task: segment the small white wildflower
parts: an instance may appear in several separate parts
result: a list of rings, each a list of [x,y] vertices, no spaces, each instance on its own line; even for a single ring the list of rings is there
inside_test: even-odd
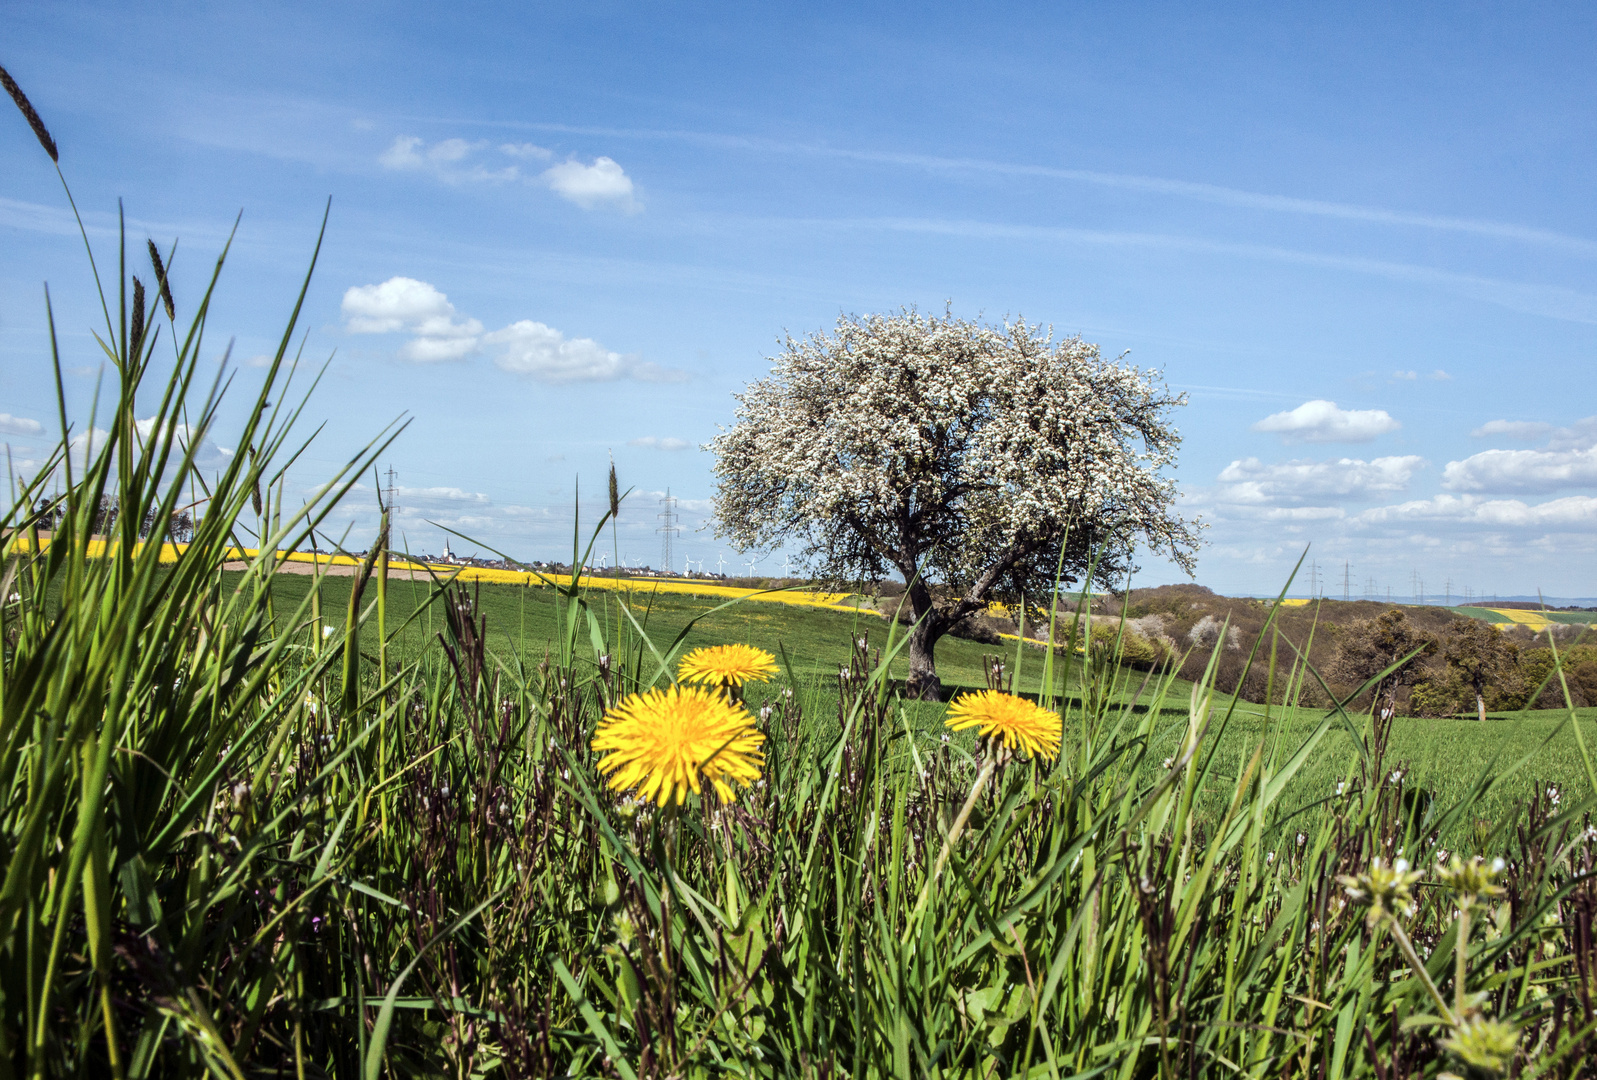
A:
[[[1174,757],[1166,757],[1162,763],[1162,767],[1167,770],[1171,769],[1174,764]]]
[[[1491,865],[1493,873],[1500,873],[1505,870],[1507,865],[1505,859],[1498,857],[1493,859]]]
[[[1392,865],[1392,869],[1398,874],[1404,874],[1408,872],[1410,865],[1407,859],[1400,857],[1395,859]]]
[[[336,631],[332,625],[324,625],[322,629],[322,634],[324,639],[332,636]]]
[[[1298,846],[1303,846],[1306,842],[1307,838],[1305,833],[1299,832],[1296,838]]]
[[[1265,861],[1268,864],[1272,864],[1275,858],[1275,853],[1276,852],[1272,851],[1266,854]]]
[[[1346,786],[1345,782],[1339,782],[1336,786],[1336,795],[1341,796],[1344,794]]]
[[[1561,795],[1559,789],[1555,786],[1549,786],[1546,793],[1550,804],[1555,807],[1558,806],[1561,800]]]
[[[1394,770],[1390,776],[1390,781],[1395,784],[1400,782],[1403,778],[1404,774],[1402,770]]]

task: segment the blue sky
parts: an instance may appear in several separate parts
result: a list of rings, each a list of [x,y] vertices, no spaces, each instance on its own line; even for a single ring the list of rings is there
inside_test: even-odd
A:
[[[1429,593],[1597,595],[1597,401],[1591,363],[1597,338],[1596,13],[1576,6],[1043,5],[1039,6],[271,5],[6,3],[2,62],[29,93],[62,149],[61,163],[104,259],[111,254],[117,197],[125,198],[134,239],[180,240],[174,275],[179,308],[195,298],[237,213],[244,213],[211,322],[211,354],[230,340],[245,384],[281,329],[330,196],[329,234],[306,308],[307,357],[334,360],[309,412],[329,422],[294,477],[306,492],[395,416],[412,420],[391,454],[412,549],[441,550],[441,521],[527,559],[568,552],[574,483],[597,495],[610,454],[637,495],[624,514],[621,547],[636,562],[657,562],[656,501],[669,486],[688,519],[678,558],[743,560],[701,526],[713,487],[705,441],[732,418],[732,392],[765,373],[782,335],[826,328],[840,315],[914,305],[994,320],[1016,313],[1158,369],[1192,400],[1180,413],[1182,510],[1210,522],[1197,580],[1225,593],[1274,591],[1307,542],[1336,583],[1405,597],[1420,574]],[[37,458],[54,425],[41,285],[49,281],[68,359],[70,408],[85,421],[96,372],[91,282],[55,175],[18,115],[0,126],[0,434],[18,464]],[[356,547],[372,524],[369,486],[348,508]],[[1181,579],[1176,569],[1148,560],[1145,584]]]

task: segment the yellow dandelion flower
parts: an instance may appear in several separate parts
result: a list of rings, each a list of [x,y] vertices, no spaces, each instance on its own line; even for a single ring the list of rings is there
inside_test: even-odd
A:
[[[596,753],[610,752],[597,765],[614,791],[637,788],[640,796],[663,806],[670,802],[683,803],[689,791],[699,793],[707,780],[724,800],[736,799],[732,782],[747,784],[758,778],[764,761],[761,746],[765,738],[746,709],[715,689],[676,686],[631,695],[607,713],[596,730],[591,746]]]
[[[1020,697],[991,690],[962,695],[950,707],[945,724],[952,730],[978,729],[983,738],[1001,737],[1004,745],[1011,749],[1021,749],[1031,756],[1053,759],[1059,755],[1062,736],[1060,716]]]
[[[739,687],[746,682],[763,682],[779,671],[772,653],[747,645],[731,644],[695,649],[684,656],[678,668],[678,678],[684,681]]]

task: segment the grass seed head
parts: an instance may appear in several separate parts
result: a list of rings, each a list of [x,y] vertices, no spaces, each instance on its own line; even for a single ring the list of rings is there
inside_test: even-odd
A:
[[[175,307],[170,289],[167,272],[157,246],[152,239],[147,240],[148,250],[165,310],[169,319],[175,319]]]
[[[52,137],[26,95],[7,71],[0,66],[0,81],[26,119],[40,143],[53,162],[59,163],[58,149]]]

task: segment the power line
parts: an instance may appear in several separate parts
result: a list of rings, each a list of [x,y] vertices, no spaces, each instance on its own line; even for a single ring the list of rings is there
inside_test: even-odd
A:
[[[662,538],[662,556],[661,563],[662,571],[668,573],[674,564],[673,551],[673,537],[681,531],[677,524],[678,516],[675,510],[676,500],[671,496],[669,487],[664,497],[660,502],[663,508],[658,517],[662,523],[658,531]]]
[[[396,473],[391,464],[386,473],[387,482],[386,491],[386,510],[390,516],[390,522],[396,520],[398,508],[395,497],[395,479]]]

